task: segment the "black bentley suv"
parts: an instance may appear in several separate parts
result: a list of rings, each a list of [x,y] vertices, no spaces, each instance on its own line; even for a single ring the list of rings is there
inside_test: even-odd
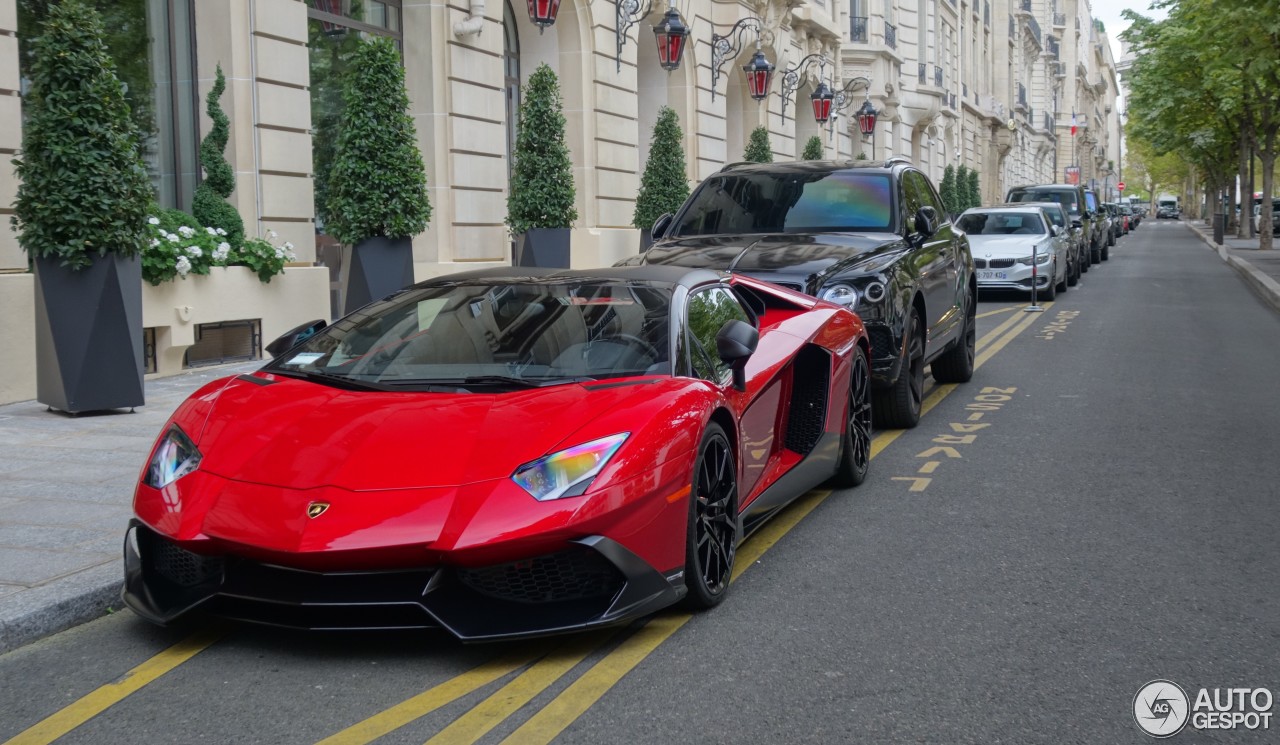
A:
[[[654,245],[646,252],[621,263],[669,264],[725,270],[745,274],[849,307],[863,318],[872,344],[873,413],[878,427],[913,428],[920,418],[926,365],[937,382],[966,382],[972,377],[975,353],[976,282],[969,244],[963,232],[953,227],[936,189],[925,175],[904,159],[896,158],[882,163],[805,161],[775,164],[736,163],[704,180],[675,215],[663,215],[653,226]]]

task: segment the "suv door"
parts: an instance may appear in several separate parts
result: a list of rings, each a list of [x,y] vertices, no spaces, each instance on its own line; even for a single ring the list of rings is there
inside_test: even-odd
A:
[[[903,203],[906,210],[906,224],[914,227],[914,217],[920,207],[927,206],[934,209],[938,222],[935,232],[913,249],[913,260],[917,267],[926,308],[926,358],[930,356],[936,343],[943,341],[955,325],[954,305],[956,274],[955,257],[951,247],[953,231],[947,213],[936,203],[932,188],[924,174],[914,170],[905,170],[902,175]],[[916,234],[910,231],[906,237],[910,238]]]

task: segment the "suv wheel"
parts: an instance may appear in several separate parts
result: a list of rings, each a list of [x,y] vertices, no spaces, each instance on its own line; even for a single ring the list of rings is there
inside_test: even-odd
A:
[[[924,327],[918,311],[913,311],[908,326],[904,349],[905,354],[897,380],[890,388],[874,392],[872,410],[875,426],[879,429],[912,429],[919,423],[923,393],[924,345]]]

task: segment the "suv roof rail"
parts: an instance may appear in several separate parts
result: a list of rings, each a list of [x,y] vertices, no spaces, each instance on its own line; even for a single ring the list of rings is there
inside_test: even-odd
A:
[[[897,164],[911,165],[911,160],[903,156],[889,156],[884,162],[883,167],[889,168]]]
[[[739,167],[754,165],[757,163],[750,161],[740,161],[725,165],[720,171],[728,171],[733,170]]]

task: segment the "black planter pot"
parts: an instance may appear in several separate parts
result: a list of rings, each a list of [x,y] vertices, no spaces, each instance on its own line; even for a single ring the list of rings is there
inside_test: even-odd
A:
[[[35,321],[38,401],[54,409],[72,413],[136,407],[144,404],[144,387],[141,259],[110,256],[97,259],[88,269],[76,271],[60,266],[56,259],[35,258]]]
[[[643,253],[647,251],[653,245],[652,232],[648,229],[642,229],[640,232],[640,252]]]
[[[517,237],[516,242],[516,266],[555,268],[570,268],[570,228],[542,228],[532,229]]]
[[[412,238],[390,238],[379,236],[361,241],[351,248],[344,249],[345,257],[342,268],[344,305],[343,310],[344,315],[414,283],[412,247]]]

